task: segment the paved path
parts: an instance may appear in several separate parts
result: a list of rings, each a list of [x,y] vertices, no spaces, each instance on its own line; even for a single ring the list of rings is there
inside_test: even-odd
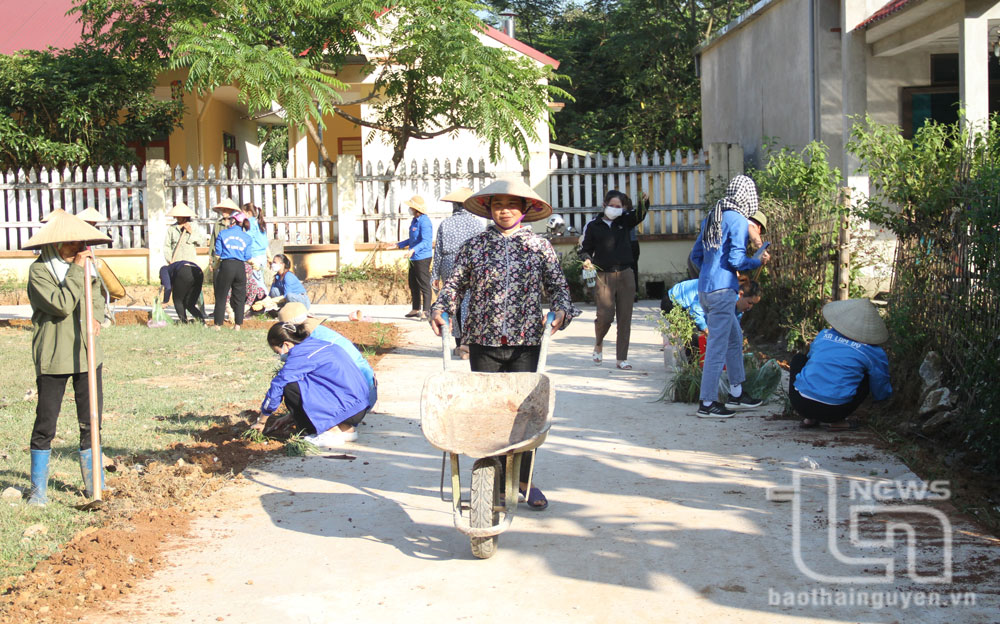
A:
[[[407,323],[409,344],[381,361],[379,413],[368,416],[359,441],[346,450],[358,459],[287,458],[252,467],[246,474],[253,484],[237,489],[235,507],[197,520],[193,534],[168,556],[170,563],[109,615],[90,617],[90,623],[215,622],[498,622],[516,619],[546,622],[992,622],[998,620],[998,543],[954,515],[954,582],[940,587],[907,579],[905,538],[894,548],[850,549],[846,512],[849,481],[868,488],[878,479],[916,480],[903,464],[868,445],[864,435],[801,432],[793,421],[768,419],[776,404],[726,422],[697,420],[688,406],[653,402],[666,381],[657,334],[642,317],[655,309],[649,301],[635,313],[630,358],[637,370],[622,372],[591,364],[593,307],[553,340],[549,372],[558,391],[554,428],[538,457],[537,481],[552,502],[547,512],[533,513],[522,507],[492,560],[474,560],[467,539],[452,527],[450,505],[437,498],[441,458],[420,435],[418,400],[424,378],[440,369],[438,344],[425,324]],[[796,522],[793,503],[767,501],[766,488],[789,484],[804,455],[842,478],[832,506],[817,470],[806,470]],[[918,574],[940,574],[943,552],[933,516],[916,525]],[[856,565],[836,561],[830,545],[856,556],[895,558],[898,570],[892,583],[875,583],[886,567],[867,559]],[[862,584],[811,581],[795,562],[796,533],[805,570],[828,575],[862,574]],[[951,601],[950,591],[975,592],[975,605],[920,607],[919,600]],[[862,516],[860,537],[882,537],[884,516]],[[405,306],[364,307],[373,318],[402,321]],[[318,310],[339,316],[359,306],[320,306]],[[862,601],[899,603],[881,608],[856,604]]]

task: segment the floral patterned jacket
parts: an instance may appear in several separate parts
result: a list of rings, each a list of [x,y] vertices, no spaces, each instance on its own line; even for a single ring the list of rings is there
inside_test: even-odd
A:
[[[461,301],[466,292],[470,294],[469,315],[463,325],[468,332],[468,343],[486,346],[534,346],[540,344],[543,331],[542,303],[544,294],[548,294],[552,310],[566,312],[564,326],[581,313],[571,302],[568,285],[556,254],[549,241],[533,233],[530,228],[523,228],[506,237],[493,225],[485,231],[469,240],[461,249],[456,257],[453,271],[444,284],[431,310],[454,314],[456,303]]]

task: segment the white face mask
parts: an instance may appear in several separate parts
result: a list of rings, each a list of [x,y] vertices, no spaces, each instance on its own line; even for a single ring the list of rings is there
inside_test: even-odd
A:
[[[623,213],[623,209],[619,207],[606,206],[604,210],[604,215],[610,220],[614,220],[619,217]]]
[[[270,266],[272,271],[277,273],[278,272],[279,272],[283,269],[283,265],[279,263],[272,263]]]

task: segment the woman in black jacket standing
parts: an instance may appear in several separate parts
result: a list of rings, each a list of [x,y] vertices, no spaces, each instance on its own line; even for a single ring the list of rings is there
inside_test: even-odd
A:
[[[583,261],[584,269],[597,269],[597,283],[595,287],[595,298],[597,306],[597,317],[595,321],[595,344],[592,358],[596,365],[603,361],[603,340],[610,328],[612,322],[617,316],[616,352],[618,369],[631,370],[632,366],[627,362],[633,305],[636,292],[630,236],[631,229],[644,219],[648,206],[644,196],[640,201],[638,210],[634,210],[628,195],[616,190],[611,190],[604,196],[604,214],[587,225],[579,254]]]

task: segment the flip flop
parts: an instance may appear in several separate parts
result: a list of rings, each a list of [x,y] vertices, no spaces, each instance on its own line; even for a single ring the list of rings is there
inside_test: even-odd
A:
[[[632,365],[627,362],[627,360],[623,360],[617,363],[617,368],[621,370],[631,370],[633,369]]]
[[[832,423],[828,425],[825,425],[825,428],[830,431],[851,431],[859,429],[859,423],[852,421],[842,421],[838,423]]]
[[[549,503],[539,488],[532,486],[528,494],[526,503],[528,508],[533,511],[542,511],[546,509]],[[519,488],[519,492],[522,496],[526,493]]]
[[[819,421],[812,421],[808,419],[803,419],[800,423],[800,428],[805,429],[812,429],[817,428],[821,425]]]
[[[592,357],[594,363],[597,364],[601,364],[603,359],[603,355],[602,352],[594,351]]]

